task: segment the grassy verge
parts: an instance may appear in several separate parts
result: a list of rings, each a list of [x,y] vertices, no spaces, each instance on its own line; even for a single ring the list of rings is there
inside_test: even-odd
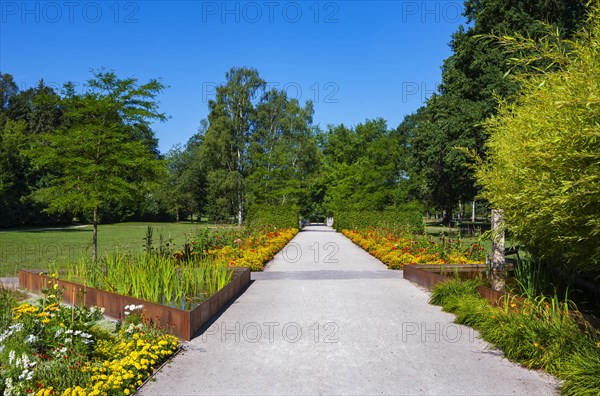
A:
[[[65,227],[54,229],[43,228],[0,231],[0,276],[15,276],[20,268],[31,268],[38,269],[47,268],[54,263],[59,264],[78,259],[83,256],[91,257],[91,245],[92,231],[91,226],[77,227]],[[98,234],[99,254],[116,251],[134,253],[143,251],[145,244],[144,239],[148,225],[154,227],[154,237],[157,242],[161,233],[165,240],[170,239],[175,246],[181,247],[186,240],[186,234],[195,233],[199,229],[209,227],[230,227],[191,223],[142,223],[131,222],[125,223],[100,225]]]
[[[564,380],[560,391],[566,395],[600,395],[600,334],[589,326],[577,311],[568,303],[562,303],[556,298],[541,297],[520,299],[507,299],[498,307],[491,306],[487,301],[479,296],[476,289],[478,285],[477,281],[467,281],[452,280],[438,284],[434,289],[430,302],[442,306],[444,310],[456,314],[456,323],[468,325],[478,330],[483,338],[503,351],[507,358],[533,369],[542,369]]]

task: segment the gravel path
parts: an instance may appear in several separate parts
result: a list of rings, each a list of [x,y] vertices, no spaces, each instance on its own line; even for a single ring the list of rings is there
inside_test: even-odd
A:
[[[518,395],[555,394],[557,382],[553,377],[520,367],[503,358],[501,353],[477,338],[477,333],[470,328],[453,324],[453,316],[427,303],[429,294],[402,278],[402,271],[391,271],[342,235],[325,226],[312,226],[299,233],[275,258],[264,272],[253,274],[254,283],[202,333],[187,345],[187,350],[176,357],[157,374],[157,381],[146,384],[140,391],[144,395],[235,394],[425,394]]]

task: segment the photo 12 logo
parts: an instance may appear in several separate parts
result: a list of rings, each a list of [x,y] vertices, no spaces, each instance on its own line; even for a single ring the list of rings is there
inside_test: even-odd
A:
[[[266,82],[265,92],[274,89],[280,90],[286,93],[288,99],[295,99],[300,102],[310,100],[314,103],[336,104],[339,103],[338,94],[340,90],[339,86],[336,82],[328,81],[324,83],[316,82],[304,87],[299,82],[288,82],[284,83],[276,82]],[[208,103],[208,101],[216,97],[216,88],[222,84],[215,82],[202,82],[202,97],[203,103]]]
[[[338,15],[340,9],[337,2],[289,2],[267,1],[263,2],[229,1],[202,1],[202,23],[216,22],[227,23],[281,23],[298,23],[302,21],[307,21],[315,23],[333,24],[339,22]]]
[[[405,343],[412,339],[422,343],[432,342],[437,343],[443,342],[452,343],[456,343],[462,340],[473,343],[475,339],[475,334],[472,328],[451,323],[442,323],[438,322],[432,323],[426,323],[406,322],[401,325],[402,342]]]
[[[289,263],[296,263],[300,261],[304,255],[308,254],[309,260],[315,263],[334,264],[340,263],[336,256],[339,251],[339,245],[334,242],[328,242],[324,243],[314,242],[308,249],[308,251],[304,251],[300,245],[294,242],[289,242],[281,252],[283,259]]]
[[[438,83],[432,86],[428,86],[426,82],[402,82],[401,88],[402,96],[402,103],[407,103],[407,102],[416,100],[422,103],[429,99],[437,90]]]
[[[338,339],[339,327],[337,323],[333,322],[320,323],[316,322],[306,326],[303,326],[296,322],[289,322],[285,323],[275,322],[252,322],[244,323],[236,322],[232,323],[222,322],[220,323],[214,323],[201,335],[201,341],[205,343],[212,339],[222,342],[233,342],[238,343],[242,342],[255,343],[262,341],[272,343],[279,341],[290,343],[296,343],[302,340],[315,343],[339,343]]]
[[[84,2],[74,1],[66,1],[62,2],[54,1],[4,1],[0,3],[0,19],[2,23],[18,22],[21,23],[77,23],[81,22],[90,23],[97,23],[103,21],[107,21],[115,23],[123,23],[127,24],[138,23],[139,3],[130,1],[123,2],[117,1]]]
[[[460,1],[402,1],[401,16],[402,23],[412,22],[429,23],[459,23],[463,20],[464,4]]]

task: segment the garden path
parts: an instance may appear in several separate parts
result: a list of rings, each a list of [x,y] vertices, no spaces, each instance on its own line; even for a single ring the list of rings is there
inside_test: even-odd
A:
[[[477,333],[467,327],[452,324],[453,316],[428,303],[429,294],[402,278],[402,272],[391,270],[340,234],[325,226],[308,226],[277,255],[264,272],[252,274],[253,282],[246,291],[217,318],[204,332],[186,345],[186,349],[158,372],[155,382],[148,382],[141,390],[142,395],[241,394],[502,394],[555,394],[557,382],[553,377],[523,368],[506,360],[498,351],[477,337]]]

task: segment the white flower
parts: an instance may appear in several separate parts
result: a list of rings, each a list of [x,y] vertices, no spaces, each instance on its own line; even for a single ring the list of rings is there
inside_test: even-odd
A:
[[[28,343],[32,344],[33,343],[37,340],[37,337],[35,335],[31,334],[25,338],[25,342]]]
[[[66,343],[68,343],[72,341],[72,339],[70,338],[65,338],[64,341]]]
[[[54,338],[58,338],[63,332],[64,330],[61,328],[59,328],[56,332]]]
[[[55,350],[55,352],[54,352],[56,356],[58,356],[62,355],[66,353],[67,349],[66,347],[62,347],[61,349]]]
[[[13,391],[14,389],[12,379],[11,377],[7,377],[5,381],[5,389],[4,394],[5,396],[9,396],[13,395]]]
[[[28,374],[28,370],[26,368],[25,371],[24,369],[20,375],[19,375],[18,379],[20,380],[24,379],[27,375]]]
[[[13,350],[12,349],[9,353],[9,365],[12,364],[13,360],[15,360],[15,351]]]

